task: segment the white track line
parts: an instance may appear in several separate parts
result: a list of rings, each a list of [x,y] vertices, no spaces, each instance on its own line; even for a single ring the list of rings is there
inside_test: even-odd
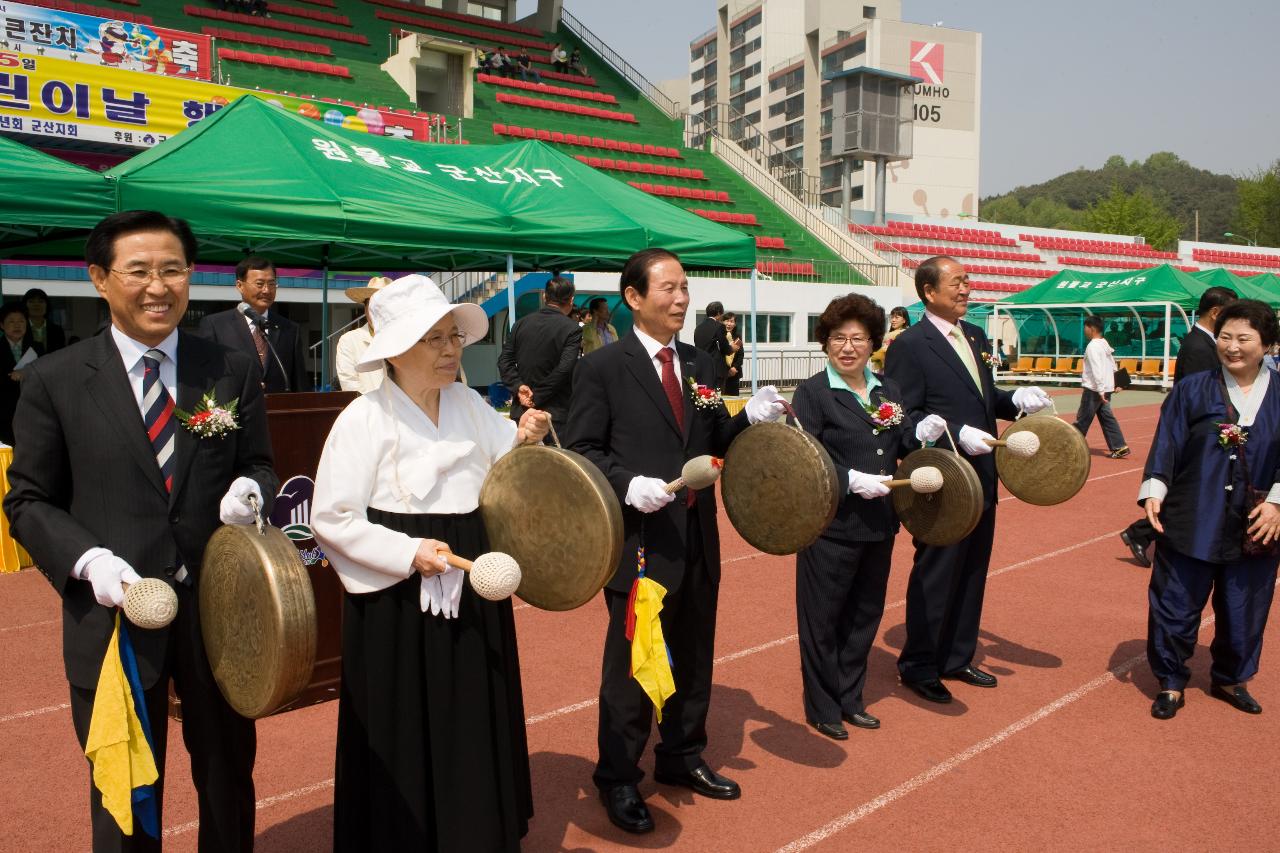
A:
[[[0,723],[23,719],[31,718],[37,716],[69,709],[70,707],[69,703],[61,703],[61,704],[23,711],[0,717]]]
[[[259,800],[255,803],[255,808],[260,811],[280,803],[299,798],[316,792],[333,788],[335,783],[334,777],[307,786]],[[166,839],[198,828],[199,820],[195,820],[177,826],[166,828],[162,834]]]
[[[61,620],[55,619],[49,619],[40,621],[12,626],[0,627],[0,633],[55,624]]]

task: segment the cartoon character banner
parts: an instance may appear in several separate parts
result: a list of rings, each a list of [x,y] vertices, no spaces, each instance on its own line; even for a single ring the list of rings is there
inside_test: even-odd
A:
[[[0,132],[22,133],[147,148],[164,141],[245,94],[251,94],[312,119],[351,130],[421,141],[429,140],[429,123],[420,117],[239,89],[205,82],[115,69],[66,60],[0,50]]]
[[[212,79],[212,43],[211,37],[119,20],[113,20],[0,0],[0,39],[8,49],[28,55],[39,55],[93,62],[101,66],[203,80]]]

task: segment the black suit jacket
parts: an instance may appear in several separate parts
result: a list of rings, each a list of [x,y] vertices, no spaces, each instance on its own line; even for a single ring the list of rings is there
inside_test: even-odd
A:
[[[14,532],[63,599],[63,656],[68,680],[77,687],[95,688],[113,623],[114,610],[96,604],[90,583],[70,578],[75,562],[92,547],[106,547],[145,577],[168,577],[167,570],[183,564],[198,582],[206,541],[219,525],[219,501],[236,476],[256,479],[269,506],[276,489],[258,361],[196,336],[180,333],[177,360],[178,408],[191,411],[208,391],[225,404],[237,399],[240,428],[227,437],[199,439],[179,424],[176,435],[172,492],[167,492],[117,347],[108,329],[92,338],[39,359],[27,369],[14,427],[19,439],[8,475],[12,487],[3,504]],[[168,629],[131,631],[144,687],[155,683],[164,661]]]
[[[708,317],[694,329],[694,344],[697,348],[706,352],[710,355],[715,363],[717,380],[715,387],[719,388],[727,374],[728,366],[724,358],[732,352],[724,325],[711,317]]]
[[[24,339],[24,353],[27,348],[34,348],[39,356],[64,348],[66,344],[66,337],[64,329],[56,324],[46,320],[45,337],[45,342],[41,344],[35,341],[32,331],[29,326]]]
[[[732,439],[749,425],[744,411],[732,417],[723,405],[709,411],[693,406],[688,381],[691,376],[701,385],[711,385],[715,368],[710,356],[686,344],[676,342],[683,387],[684,430],[679,429],[655,367],[635,333],[630,331],[617,345],[602,348],[582,358],[576,370],[566,445],[595,463],[609,480],[622,506],[625,538],[621,561],[608,586],[616,591],[627,593],[637,575],[636,550],[643,534],[648,575],[673,592],[680,587],[685,569],[688,510],[681,496],[657,512],[645,514],[625,504],[628,486],[635,475],[675,481],[687,459],[707,454],[723,457]],[[720,567],[715,487],[697,491],[697,505],[705,560],[712,577],[718,579]]]
[[[886,351],[885,375],[895,381],[902,390],[904,407],[914,423],[929,414],[938,414],[946,420],[952,436],[956,437],[965,424],[997,436],[996,417],[1012,421],[1018,413],[1010,392],[997,389],[991,371],[984,366],[982,355],[991,351],[990,343],[979,326],[962,321],[960,325],[971,348],[982,386],[981,394],[955,348],[925,316],[921,321],[903,331]],[[985,503],[990,505],[995,499],[997,477],[993,453],[970,457],[961,450],[961,454],[973,465],[983,485]],[[939,442],[940,447],[949,445],[945,436]]]
[[[267,338],[279,359],[280,365],[269,351],[263,370],[267,393],[293,392],[310,390],[311,385],[306,376],[304,343],[299,326],[273,309],[267,313]],[[198,331],[200,335],[232,349],[246,353],[256,362],[259,358],[245,317],[234,309],[207,315],[200,320]],[[282,375],[280,364],[285,369]]]
[[[518,320],[508,336],[498,360],[498,366],[503,383],[516,395],[520,385],[528,385],[532,390],[535,407],[548,412],[559,427],[565,423],[569,413],[573,374],[581,348],[582,331],[579,324],[554,307],[543,307],[540,311]],[[510,417],[517,421],[526,409],[513,397]]]
[[[7,338],[0,336],[0,440],[9,445],[14,445],[13,420],[21,389],[21,383],[8,377],[13,372],[16,362]],[[29,345],[23,340],[23,354]]]
[[[901,389],[893,380],[881,377],[882,384],[873,390],[870,398],[873,406],[888,401],[903,405],[904,415],[902,423],[875,433],[876,425],[856,397],[847,390],[832,388],[825,369],[803,382],[796,390],[792,404],[803,428],[817,439],[828,452],[837,469],[841,499],[835,518],[823,534],[853,541],[880,541],[896,532],[898,524],[891,497],[867,499],[849,493],[849,469],[873,475],[893,475],[899,459],[920,446],[914,437],[914,422],[906,410]]]
[[[1219,368],[1221,364],[1214,339],[1203,331],[1193,327],[1182,339],[1175,366],[1174,377],[1175,383],[1191,374]]]

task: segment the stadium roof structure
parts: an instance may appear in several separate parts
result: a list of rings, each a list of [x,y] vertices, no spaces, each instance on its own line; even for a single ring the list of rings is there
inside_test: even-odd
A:
[[[4,186],[4,203],[0,205],[0,253],[8,254],[64,237],[81,235],[114,210],[110,188],[99,174],[0,135],[0,186]]]
[[[646,247],[674,250],[690,268],[752,268],[755,264],[755,238],[684,211],[619,182],[537,141],[481,146],[431,144],[344,130],[300,116],[247,95],[186,131],[110,170],[116,209],[149,208],[187,219],[201,241],[201,261],[236,260],[248,251],[267,253],[278,263],[331,269],[430,270],[502,269],[510,260],[514,269],[618,270],[631,254]]]

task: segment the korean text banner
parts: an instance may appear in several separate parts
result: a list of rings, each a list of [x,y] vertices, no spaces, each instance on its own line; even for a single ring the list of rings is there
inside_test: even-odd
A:
[[[40,55],[72,59],[108,67],[203,80],[211,80],[212,50],[211,37],[140,24],[8,2],[0,0],[0,38],[10,50],[30,55]]]
[[[422,142],[428,138],[428,127],[424,118],[256,92],[185,79],[115,69],[48,57],[0,51],[0,131],[75,139],[148,148],[189,127],[242,95],[252,94],[304,116],[333,126]]]

